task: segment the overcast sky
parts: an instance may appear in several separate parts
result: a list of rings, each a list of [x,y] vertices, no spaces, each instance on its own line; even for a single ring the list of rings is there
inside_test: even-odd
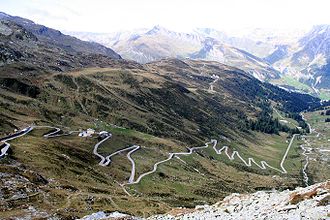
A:
[[[67,31],[110,32],[144,27],[149,28],[158,24],[172,30],[181,31],[188,31],[196,27],[210,27],[222,30],[227,30],[256,27],[266,28],[306,28],[316,24],[330,24],[330,0],[0,0],[0,10],[6,13],[23,17],[28,18],[38,23],[57,29]]]

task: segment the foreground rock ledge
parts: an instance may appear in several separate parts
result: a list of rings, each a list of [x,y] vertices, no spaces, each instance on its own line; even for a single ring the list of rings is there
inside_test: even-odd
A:
[[[147,219],[152,220],[163,220],[186,219],[194,219],[198,220],[207,219],[229,219],[233,220],[262,219],[295,219],[330,219],[330,181],[317,184],[304,188],[298,188],[293,191],[286,190],[281,192],[275,191],[261,191],[251,194],[237,194],[235,193],[228,196],[222,201],[210,206],[208,205],[198,206],[194,209],[179,208],[171,210],[168,214],[151,216]],[[82,218],[85,219],[143,219],[123,214],[117,212],[108,214],[101,212]]]

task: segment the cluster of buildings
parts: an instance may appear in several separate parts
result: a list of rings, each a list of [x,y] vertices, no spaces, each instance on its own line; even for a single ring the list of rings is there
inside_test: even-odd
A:
[[[98,134],[101,139],[102,137],[102,139],[109,136],[110,134],[110,133],[106,131],[102,131],[98,133],[93,129],[89,128],[86,130],[81,131],[78,135],[80,137],[91,137],[95,134]]]

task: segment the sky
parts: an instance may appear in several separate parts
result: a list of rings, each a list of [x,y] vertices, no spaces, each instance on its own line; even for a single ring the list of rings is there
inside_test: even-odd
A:
[[[330,14],[328,11],[330,7],[330,0],[0,0],[0,11],[10,14],[30,19],[37,23],[63,31],[72,31],[95,32],[105,33],[140,28],[150,28],[155,25],[160,25],[172,30],[186,32],[197,27],[207,27],[222,30],[240,30],[246,28],[268,28],[279,29],[308,28],[313,25],[330,23]]]

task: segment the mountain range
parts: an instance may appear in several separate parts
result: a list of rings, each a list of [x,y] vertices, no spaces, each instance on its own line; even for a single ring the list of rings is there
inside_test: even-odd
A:
[[[261,80],[275,79],[279,77],[279,72],[261,59],[241,49],[234,47],[229,44],[234,42],[238,45],[249,45],[253,40],[242,40],[238,38],[232,38],[226,37],[220,32],[208,29],[198,29],[192,33],[183,33],[171,31],[161,26],[156,26],[149,30],[137,30],[136,32],[109,34],[95,35],[91,33],[71,33],[85,40],[96,41],[114,49],[126,59],[134,60],[141,63],[145,63],[165,58],[173,57],[178,58],[187,58],[208,60],[221,62],[225,64],[241,68],[243,70],[250,73],[257,78]],[[260,48],[265,47],[269,50],[269,45],[265,46],[260,44]]]
[[[298,31],[294,34],[292,30],[286,37],[283,33],[277,35],[267,30],[259,29],[254,30],[254,34],[251,33],[240,36],[231,36],[224,32],[209,28],[200,28],[196,29],[190,33],[183,33],[172,31],[160,26],[156,26],[149,30],[145,29],[141,29],[129,32],[121,32],[109,34],[77,33],[70,33],[80,38],[89,41],[95,41],[112,48],[120,54],[126,59],[134,60],[141,63],[145,63],[168,57],[199,59],[222,62],[222,63],[240,68],[262,81],[268,81],[290,90],[310,93],[325,99],[330,98],[329,71],[329,25],[314,26],[310,32]]]
[[[284,74],[296,77],[301,81],[314,88],[322,89],[329,89],[329,72],[330,50],[330,25],[321,25],[317,26],[314,26],[312,30],[303,37],[294,45],[288,45],[280,47],[271,55],[278,54],[277,60],[271,59],[269,61],[282,70]]]

